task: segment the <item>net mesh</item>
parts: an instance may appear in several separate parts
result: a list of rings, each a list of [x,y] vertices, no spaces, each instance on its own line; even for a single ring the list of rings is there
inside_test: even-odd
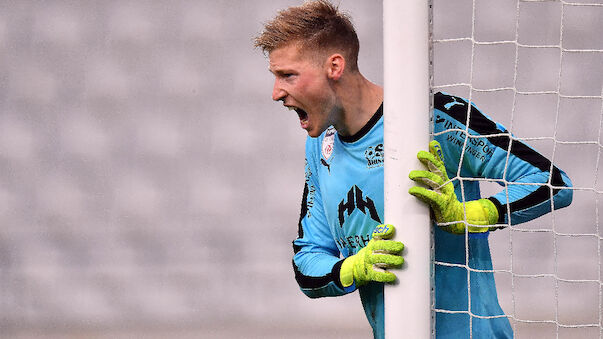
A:
[[[601,204],[601,127],[603,112],[603,12],[603,2],[595,1],[453,0],[432,0],[432,87],[434,92],[443,91],[466,98],[495,120],[504,125],[513,135],[512,140],[529,144],[567,173],[573,182],[573,201],[570,207],[555,211],[532,221],[492,232],[490,238],[494,274],[500,303],[517,337],[601,337],[602,300],[601,287],[601,230],[599,224],[599,211]],[[502,181],[503,188],[493,181],[461,177],[460,171],[453,180],[479,180],[483,196],[489,196],[514,184]],[[485,318],[468,308],[471,319]],[[468,312],[442,309],[434,309],[443,313]],[[476,271],[466,263],[460,266],[469,272]],[[452,265],[436,261],[435,265]]]

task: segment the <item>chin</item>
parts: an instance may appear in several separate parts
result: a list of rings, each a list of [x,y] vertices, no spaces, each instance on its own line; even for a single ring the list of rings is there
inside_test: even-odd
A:
[[[315,129],[307,130],[307,132],[309,136],[314,138],[318,137],[323,133],[326,128],[324,129]]]
[[[325,125],[327,126],[315,126],[317,125],[311,126],[307,126],[310,127],[306,129],[307,132],[309,136],[315,138],[320,136],[330,125],[330,124]]]

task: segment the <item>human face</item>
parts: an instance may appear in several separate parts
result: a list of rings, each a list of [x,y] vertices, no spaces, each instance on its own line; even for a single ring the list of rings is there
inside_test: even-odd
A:
[[[334,125],[335,107],[336,98],[333,91],[329,84],[325,63],[318,62],[316,57],[301,53],[298,44],[290,44],[274,50],[269,54],[270,65],[269,69],[275,77],[272,99],[276,101],[282,101],[283,105],[296,112],[299,118],[301,127],[312,137],[317,137],[331,125]]]

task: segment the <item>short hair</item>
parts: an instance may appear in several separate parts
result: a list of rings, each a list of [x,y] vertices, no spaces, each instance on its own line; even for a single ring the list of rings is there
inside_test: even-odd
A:
[[[359,42],[356,32],[349,16],[345,13],[340,12],[338,8],[326,0],[316,0],[307,2],[299,6],[290,7],[279,12],[275,18],[264,25],[264,29],[254,40],[255,47],[261,48],[263,52],[268,54],[274,50],[292,43],[300,43],[301,48],[305,51],[331,52],[335,51],[343,53],[352,71],[358,69],[357,63],[359,47]]]

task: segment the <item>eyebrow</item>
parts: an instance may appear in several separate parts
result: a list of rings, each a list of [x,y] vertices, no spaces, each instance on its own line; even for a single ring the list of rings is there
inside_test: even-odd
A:
[[[269,66],[268,71],[271,73],[275,75],[283,74],[288,73],[292,73],[293,71],[293,70],[285,68],[279,69],[280,68],[275,69],[271,69]]]

